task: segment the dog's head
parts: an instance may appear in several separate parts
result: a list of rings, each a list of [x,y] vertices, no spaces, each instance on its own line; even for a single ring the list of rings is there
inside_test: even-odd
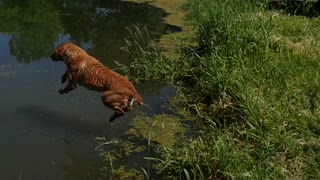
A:
[[[62,61],[66,63],[70,62],[71,61],[78,55],[79,51],[80,48],[77,46],[71,43],[62,43],[56,48],[54,53],[50,56],[53,61]]]

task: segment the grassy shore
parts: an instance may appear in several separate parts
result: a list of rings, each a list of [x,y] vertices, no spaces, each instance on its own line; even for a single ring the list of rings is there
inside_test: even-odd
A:
[[[177,46],[180,55],[178,60],[164,58],[157,50],[134,48],[141,53],[135,53],[135,62],[125,71],[133,76],[143,79],[164,79],[171,82],[177,88],[178,94],[172,101],[172,109],[184,119],[193,119],[198,125],[200,135],[187,138],[179,144],[173,147],[164,147],[162,151],[162,158],[158,159],[157,169],[162,178],[169,179],[248,179],[320,179],[320,173],[320,73],[320,18],[310,18],[303,16],[292,16],[282,12],[266,10],[266,4],[261,1],[241,0],[228,1],[224,0],[188,0],[185,6],[188,13],[187,18],[194,28],[193,40],[198,47]]]

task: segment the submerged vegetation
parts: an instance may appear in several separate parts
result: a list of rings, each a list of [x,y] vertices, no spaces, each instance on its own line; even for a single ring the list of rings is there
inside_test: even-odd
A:
[[[247,0],[235,0],[231,1],[219,0],[188,0],[185,7],[188,12],[188,19],[193,25],[195,29],[194,40],[198,45],[194,47],[177,47],[181,55],[179,60],[164,59],[159,51],[151,46],[147,48],[140,48],[141,32],[137,29],[133,32],[135,39],[129,41],[129,49],[135,60],[129,67],[122,67],[126,73],[139,79],[153,79],[169,81],[176,87],[178,93],[171,103],[171,107],[181,118],[194,120],[198,126],[200,133],[190,138],[182,138],[177,145],[163,146],[160,150],[161,158],[153,158],[156,162],[155,168],[160,176],[165,179],[235,179],[243,178],[266,179],[320,179],[320,108],[320,32],[320,18],[315,17],[293,16],[277,11],[266,11],[266,2]],[[140,136],[146,136],[143,131]]]

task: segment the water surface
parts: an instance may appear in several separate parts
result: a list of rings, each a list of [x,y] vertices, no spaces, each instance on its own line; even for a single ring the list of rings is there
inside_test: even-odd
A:
[[[108,139],[122,138],[130,122],[138,111],[148,114],[157,114],[163,111],[162,106],[173,91],[169,86],[153,83],[144,82],[135,86],[148,106],[142,107],[134,106],[135,110],[116,120],[114,124],[109,124],[108,119],[113,111],[104,107],[100,100],[100,94],[80,87],[66,95],[59,95],[58,89],[64,87],[60,82],[60,78],[65,70],[65,64],[57,62],[53,62],[48,58],[59,43],[70,41],[80,46],[108,66],[112,68],[116,67],[114,60],[124,64],[129,64],[131,60],[129,54],[120,49],[126,45],[124,39],[131,35],[125,27],[138,26],[147,28],[154,40],[167,30],[162,18],[167,14],[160,9],[144,4],[138,4],[113,0],[65,0],[61,1],[49,0],[0,0],[0,120],[0,179],[86,179],[90,176],[93,180],[98,176],[101,165],[101,159],[94,150],[96,144],[93,139],[102,136]]]

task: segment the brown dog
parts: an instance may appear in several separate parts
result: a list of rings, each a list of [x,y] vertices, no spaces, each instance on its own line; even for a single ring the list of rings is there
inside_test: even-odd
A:
[[[124,112],[131,111],[133,103],[135,100],[139,105],[143,105],[142,97],[138,94],[133,85],[130,81],[121,75],[113,71],[105,66],[93,57],[87,54],[84,50],[77,46],[71,43],[63,43],[56,48],[55,53],[50,56],[53,61],[63,61],[67,66],[67,70],[61,78],[62,84],[68,80],[68,84],[64,89],[60,89],[59,92],[61,94],[67,93],[72,90],[75,89],[77,84],[81,85],[88,89],[96,91],[103,92],[101,98],[104,105],[115,110],[115,113],[110,117],[109,121],[111,122],[118,117],[124,115]]]

